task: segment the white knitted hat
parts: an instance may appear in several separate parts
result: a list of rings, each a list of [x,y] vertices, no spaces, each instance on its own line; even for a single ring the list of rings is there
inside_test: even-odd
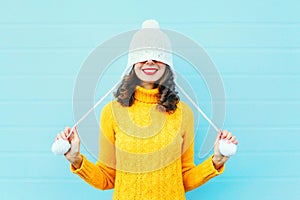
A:
[[[129,47],[128,60],[128,66],[132,66],[136,63],[145,61],[150,59],[159,61],[164,63],[172,67],[173,67],[172,49],[170,40],[167,35],[160,30],[158,22],[155,20],[145,20],[142,25],[142,29],[138,30],[134,35],[131,42]]]

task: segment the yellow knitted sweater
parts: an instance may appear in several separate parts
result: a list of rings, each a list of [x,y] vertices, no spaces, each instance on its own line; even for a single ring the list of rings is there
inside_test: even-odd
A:
[[[100,128],[100,151],[99,158],[96,164],[91,163],[83,154],[83,161],[81,167],[76,170],[71,164],[71,171],[93,186],[102,190],[114,188],[113,200],[185,200],[185,192],[193,189],[203,184],[212,178],[223,172],[224,166],[217,170],[215,170],[211,157],[196,167],[194,163],[194,120],[192,111],[187,105],[182,102],[178,103],[176,111],[171,114],[160,112],[155,109],[158,99],[158,89],[147,90],[137,85],[134,97],[135,97],[134,104],[129,107],[124,107],[115,101],[108,103],[103,109],[101,113]]]

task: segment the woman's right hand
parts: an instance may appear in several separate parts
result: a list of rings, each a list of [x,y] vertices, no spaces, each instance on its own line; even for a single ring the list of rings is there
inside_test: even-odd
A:
[[[67,138],[67,134],[68,136],[72,128],[68,127],[66,127],[65,129],[58,134],[56,139],[59,139],[68,140],[71,145],[71,147],[69,151],[65,154],[66,159],[77,169],[80,168],[80,167],[82,163],[82,159],[83,159],[80,153],[80,139],[78,135],[77,128],[75,127],[69,138]]]

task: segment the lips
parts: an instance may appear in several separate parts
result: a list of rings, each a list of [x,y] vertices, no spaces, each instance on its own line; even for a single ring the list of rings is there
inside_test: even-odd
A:
[[[155,74],[158,70],[157,68],[145,68],[141,70],[147,75],[151,75]]]

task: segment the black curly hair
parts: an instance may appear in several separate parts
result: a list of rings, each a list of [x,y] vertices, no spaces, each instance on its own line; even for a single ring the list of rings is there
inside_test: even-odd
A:
[[[155,88],[158,88],[159,91],[158,98],[159,99],[157,103],[157,110],[164,112],[172,113],[176,110],[177,106],[178,103],[180,99],[177,92],[175,90],[174,74],[168,65],[166,65],[166,68],[164,74],[154,85]],[[125,75],[121,83],[114,95],[118,102],[123,106],[125,106],[129,107],[133,104],[134,100],[134,95],[136,87],[136,86],[140,84],[140,80],[139,79],[136,75],[134,69],[135,68],[132,68],[128,75]]]

